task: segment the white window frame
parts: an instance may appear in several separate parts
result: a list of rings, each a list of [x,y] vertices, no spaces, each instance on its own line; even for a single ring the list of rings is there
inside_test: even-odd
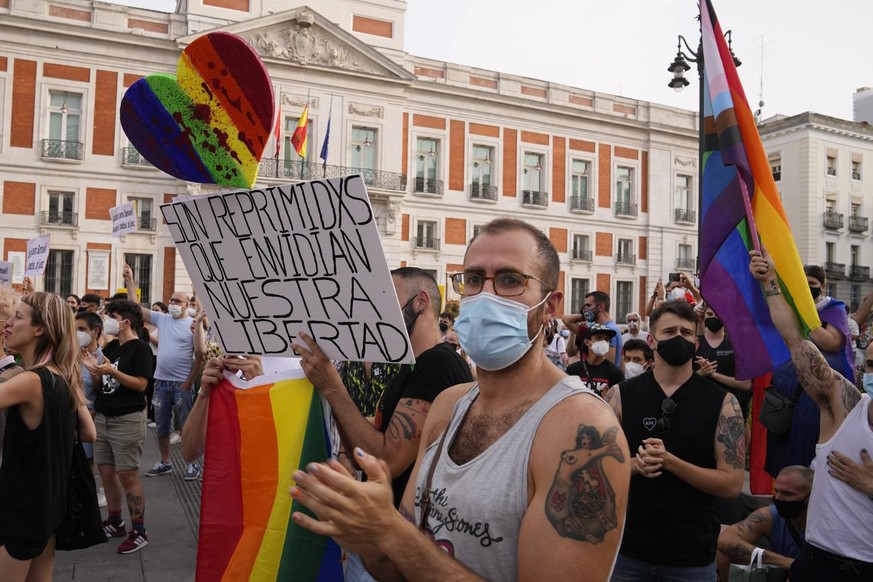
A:
[[[499,201],[501,191],[500,172],[501,164],[499,160],[501,153],[499,140],[478,135],[473,139],[468,139],[467,144],[467,154],[465,168],[465,186],[467,190],[468,199],[472,194],[471,188],[473,183],[473,175],[474,151],[476,147],[491,148],[492,152],[492,156],[490,160],[490,173],[491,179],[490,186],[497,188],[497,197]]]
[[[409,175],[413,177],[413,192],[420,194],[441,194],[445,192],[434,185],[434,192],[428,192],[427,185],[427,181],[431,179],[424,175],[424,187],[421,189],[415,187],[419,179],[418,170],[419,157],[423,155],[428,157],[429,153],[423,153],[418,150],[418,144],[419,140],[430,140],[437,143],[434,154],[436,160],[433,180],[445,184],[443,167],[445,167],[444,161],[446,140],[444,135],[421,132],[416,132],[412,137],[412,141],[414,148]]]
[[[573,313],[579,313],[584,304],[585,296],[593,290],[592,277],[577,277],[570,275],[567,278],[568,290],[567,288],[568,308]],[[587,282],[585,293],[581,294],[581,303],[575,307],[573,304],[574,297],[573,290],[573,283],[576,281],[583,281]]]
[[[81,220],[82,216],[78,216],[75,224],[51,223],[43,223],[41,214],[43,211],[48,212],[52,194],[59,193],[67,193],[72,194],[72,214],[80,214],[81,199],[82,193],[80,188],[49,184],[42,186],[40,200],[41,202],[38,209],[39,215],[37,219],[37,223],[44,226],[59,227],[76,228],[81,227]]]
[[[160,215],[161,216],[159,207],[160,205],[154,196],[146,194],[130,194],[126,196],[126,202],[133,202],[137,219],[137,232],[142,233],[156,233],[158,228]],[[155,220],[155,229],[143,228],[141,222],[140,201],[144,200],[151,202],[151,219]]]
[[[614,205],[619,201],[615,188],[618,177],[618,168],[627,168],[632,170],[632,175],[630,193],[630,204],[637,206],[637,214],[631,218],[638,218],[640,214],[639,202],[641,195],[641,182],[640,165],[638,161],[619,158],[618,161],[614,161],[612,165],[610,192],[611,204],[614,211],[617,210]]]
[[[374,148],[374,159],[373,168],[367,168],[361,165],[361,169],[379,171],[382,158],[383,148],[383,144],[385,133],[383,125],[379,123],[373,123],[368,120],[355,120],[348,123],[348,146],[346,150],[348,157],[347,167],[354,169],[359,168],[353,164],[352,153],[357,146]],[[363,142],[359,143],[354,140],[354,129],[367,129],[375,131],[375,141],[369,146],[365,146]]]
[[[566,177],[567,199],[568,205],[572,203],[570,199],[574,196],[573,191],[573,178],[575,174],[573,170],[573,161],[579,161],[587,163],[589,167],[588,180],[588,198],[594,202],[595,211],[597,207],[597,187],[598,173],[596,163],[596,157],[592,154],[584,155],[574,151],[568,153],[565,163],[567,168]]]
[[[413,225],[412,240],[414,250],[432,251],[441,252],[445,242],[442,235],[443,227],[443,221],[437,217],[416,217]],[[419,225],[425,223],[434,223],[434,229],[431,238],[438,241],[436,248],[418,245],[419,233]]]
[[[593,240],[594,238],[590,232],[572,232],[570,239],[570,247],[569,251],[570,259],[573,260],[583,262],[593,262],[594,253],[593,248]],[[589,259],[583,258],[581,254],[577,257],[576,237],[583,237],[587,239],[587,243],[586,247],[582,249],[577,249],[580,251],[587,251],[591,253],[591,258]]]
[[[519,182],[521,186],[519,190],[524,191],[526,172],[525,155],[535,155],[541,157],[540,179],[541,183],[539,192],[549,194],[547,199],[551,200],[551,195],[548,191],[550,171],[550,161],[549,150],[539,147],[532,147],[526,143],[521,143],[519,149]]]
[[[82,143],[82,160],[63,158],[47,158],[54,162],[81,164],[88,159],[89,151],[88,145],[92,142],[92,134],[91,121],[89,116],[90,110],[90,84],[81,82],[57,80],[53,79],[41,81],[38,91],[40,101],[38,105],[39,110],[38,133],[39,137],[38,144],[40,155],[42,151],[42,139],[49,139],[50,123],[49,114],[52,109],[50,105],[52,92],[75,94],[80,94],[82,98],[82,108],[80,114],[80,143]]]
[[[80,274],[75,267],[79,264],[82,249],[74,247],[67,247],[63,245],[53,245],[50,251],[68,252],[72,253],[70,284],[70,293],[76,293],[76,285],[79,281]],[[43,291],[47,289],[46,282],[47,278],[45,274],[41,278]]]
[[[635,281],[624,279],[617,279],[615,282],[615,300],[614,304],[615,314],[615,321],[618,323],[625,324],[627,313],[638,311],[635,307]],[[619,291],[619,286],[625,284],[629,285],[628,302],[626,308],[621,305],[620,302],[621,297]]]

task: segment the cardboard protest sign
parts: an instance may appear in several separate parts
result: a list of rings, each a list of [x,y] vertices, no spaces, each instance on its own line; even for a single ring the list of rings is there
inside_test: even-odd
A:
[[[312,336],[330,359],[342,360],[403,363],[414,362],[413,355],[364,184],[360,175],[200,196],[160,206],[168,228],[225,352],[293,357],[292,345],[301,330]]]
[[[44,273],[50,249],[50,234],[45,234],[27,241],[27,247],[24,276],[29,277],[40,276]]]
[[[112,222],[112,236],[117,237],[137,230],[137,220],[134,202],[129,202],[109,209],[109,211]]]
[[[12,281],[13,271],[13,263],[5,261],[0,261],[0,284],[11,285]]]

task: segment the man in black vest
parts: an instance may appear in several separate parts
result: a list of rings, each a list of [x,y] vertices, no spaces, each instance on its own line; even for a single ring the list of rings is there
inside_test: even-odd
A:
[[[633,460],[626,527],[612,582],[660,580],[664,577],[692,582],[716,581],[716,554],[719,525],[715,513],[715,498],[735,498],[741,490],[744,476],[745,448],[743,416],[736,398],[709,380],[692,372],[692,361],[696,348],[696,313],[688,303],[682,300],[665,302],[651,314],[649,344],[654,349],[655,365],[647,373],[610,388],[608,399],[620,420],[631,450],[638,453]]]

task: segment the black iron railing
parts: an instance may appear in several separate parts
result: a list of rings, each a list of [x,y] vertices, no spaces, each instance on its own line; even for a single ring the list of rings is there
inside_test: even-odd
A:
[[[614,207],[616,216],[633,217],[638,217],[638,211],[637,204],[628,202],[619,201],[615,201]]]
[[[593,254],[592,250],[585,249],[571,248],[571,259],[575,260],[587,262],[591,262],[592,260]]]
[[[674,216],[675,222],[679,223],[683,223],[694,224],[696,220],[696,212],[692,210],[676,208],[674,211]]]
[[[258,176],[265,178],[275,178],[283,180],[298,181],[333,178],[357,174],[362,176],[366,185],[370,187],[400,191],[407,190],[407,175],[370,169],[339,166],[325,165],[297,160],[286,160],[274,158],[265,158],[260,161]]]
[[[866,232],[868,228],[868,218],[861,216],[850,216],[849,225],[849,229],[851,232],[860,233]]]
[[[76,141],[68,141],[45,139],[42,142],[42,157],[52,159],[83,160],[83,143]]]
[[[469,185],[470,200],[480,200],[497,201],[498,197],[498,190],[496,186],[485,183],[474,182]]]
[[[549,200],[547,192],[543,192],[530,190],[522,190],[522,204],[531,206],[544,207],[548,207]]]
[[[126,167],[153,168],[155,167],[133,147],[126,147],[122,149],[122,165]]]
[[[569,198],[570,208],[571,211],[593,212],[595,208],[594,198],[586,196],[572,196]]]
[[[154,232],[157,230],[157,218],[145,218],[143,219],[139,218],[138,221],[137,230],[141,231]]]
[[[617,253],[616,257],[616,261],[618,264],[629,265],[636,265],[636,256],[632,254]]]
[[[844,214],[836,212],[832,210],[826,210],[824,214],[823,224],[827,228],[834,229],[838,229],[843,227],[844,223]]]
[[[436,250],[440,250],[440,239],[431,237],[417,236],[415,240],[415,245],[417,249]]]
[[[849,275],[850,278],[856,280],[865,280],[870,278],[870,267],[868,266],[851,265]]]
[[[78,225],[78,214],[74,212],[42,211],[40,217],[40,224],[45,225],[73,226],[74,227]]]
[[[846,264],[831,261],[825,262],[825,266],[826,276],[831,277],[844,278],[846,274]]]
[[[413,192],[439,195],[443,195],[444,191],[444,185],[442,180],[429,179],[421,177],[415,177],[413,180]]]

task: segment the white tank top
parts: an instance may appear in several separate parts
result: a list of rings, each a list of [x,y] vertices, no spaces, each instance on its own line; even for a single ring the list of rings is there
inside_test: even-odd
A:
[[[430,491],[431,501],[426,532],[440,547],[478,575],[488,580],[509,582],[517,580],[518,536],[521,522],[528,506],[528,469],[531,447],[541,420],[554,406],[569,396],[586,393],[598,398],[576,376],[563,379],[538,400],[508,431],[478,456],[461,466],[452,461],[448,453],[463,418],[479,393],[478,384],[456,402],[445,438],[446,442],[433,475]],[[420,523],[419,500],[439,443],[439,438],[426,449],[416,482],[415,523]]]
[[[816,446],[815,474],[808,512],[806,540],[817,547],[848,558],[873,563],[873,501],[864,494],[827,473],[827,455],[835,449],[856,462],[860,462],[860,449],[865,449],[873,456],[873,433],[868,422],[868,409],[872,399],[865,393],[858,404],[854,407],[829,441]]]

